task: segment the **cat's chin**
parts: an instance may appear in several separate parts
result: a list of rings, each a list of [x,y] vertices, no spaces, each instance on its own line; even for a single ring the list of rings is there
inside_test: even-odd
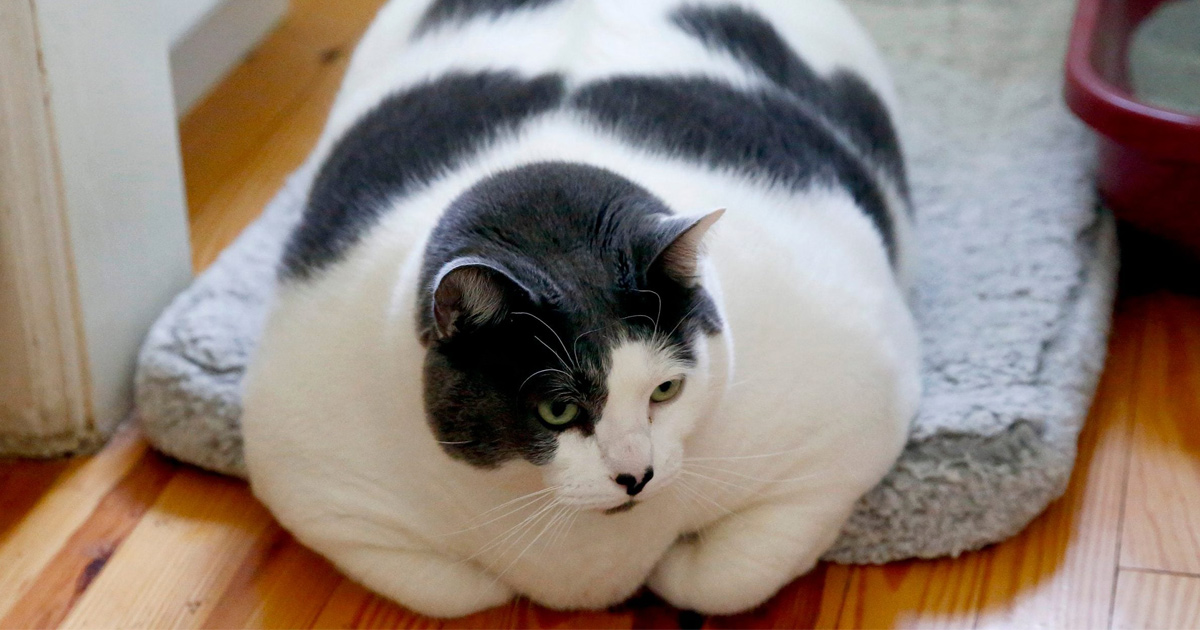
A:
[[[614,498],[611,500],[594,500],[576,503],[564,500],[563,504],[574,510],[597,512],[604,514],[615,514],[627,511],[631,509],[644,500],[644,497],[639,496],[636,499],[628,497]]]
[[[604,510],[603,509],[603,514],[610,515],[626,512],[636,507],[639,502],[633,499],[631,499],[621,504]]]

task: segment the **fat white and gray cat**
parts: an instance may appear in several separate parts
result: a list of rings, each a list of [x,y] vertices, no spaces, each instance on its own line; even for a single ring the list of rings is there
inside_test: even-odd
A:
[[[895,99],[880,58],[854,18],[834,0],[395,0],[383,9],[358,47],[315,157],[322,165],[280,265],[280,289],[246,382],[244,424],[247,463],[254,490],[289,531],[366,586],[421,613],[457,617],[523,595],[556,608],[595,608],[623,601],[644,585],[674,605],[709,614],[753,608],[810,567],[836,537],[856,500],[887,473],[901,450],[919,399],[918,344],[902,281],[911,229],[903,162],[890,115]]]

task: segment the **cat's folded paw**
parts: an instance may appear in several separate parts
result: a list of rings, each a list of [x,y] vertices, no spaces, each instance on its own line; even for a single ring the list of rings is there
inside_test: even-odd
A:
[[[445,618],[461,617],[504,604],[516,596],[512,590],[493,575],[457,559],[433,553],[382,549],[378,547],[361,547],[337,558],[341,567],[353,578],[369,588],[413,611],[426,616]]]
[[[696,610],[693,600],[696,589],[693,573],[696,541],[681,540],[671,547],[656,566],[647,580],[647,586],[656,594],[671,605],[681,609]]]
[[[647,587],[675,607],[711,615],[725,615],[739,613],[759,605],[775,592],[776,586],[769,577],[763,576],[759,579],[740,571],[731,572],[723,568],[724,564],[711,549],[706,549],[703,543],[682,540],[674,545],[660,561],[647,581]]]
[[[760,603],[763,598],[755,589],[746,589],[735,580],[731,582],[723,572],[704,561],[701,543],[681,541],[672,547],[657,565],[646,583],[650,589],[673,606],[706,614],[731,614],[743,611]]]
[[[412,601],[408,606],[416,612],[430,617],[447,618],[458,618],[505,604],[515,597],[515,593],[505,585],[487,578],[486,580],[470,580],[473,584],[463,584],[463,590],[435,594],[429,593],[419,601]]]

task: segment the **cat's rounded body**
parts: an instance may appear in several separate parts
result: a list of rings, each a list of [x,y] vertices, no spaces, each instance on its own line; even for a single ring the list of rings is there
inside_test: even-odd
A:
[[[595,608],[621,602],[645,583],[673,604],[714,614],[755,606],[813,564],[835,537],[857,499],[887,472],[902,448],[919,396],[918,347],[902,281],[908,224],[902,169],[837,124],[792,138],[788,129],[762,147],[729,147],[737,135],[695,138],[715,125],[748,125],[782,107],[772,99],[813,79],[800,68],[769,68],[750,46],[768,22],[821,81],[848,71],[874,89],[883,105],[894,101],[876,53],[845,9],[827,0],[719,3],[632,0],[446,1],[429,4],[397,0],[385,7],[357,50],[316,156],[327,163],[282,266],[283,281],[246,382],[244,422],[247,464],[254,490],[287,529],[363,584],[420,612],[451,617],[501,603],[518,593],[559,608]],[[562,376],[582,383],[555,408],[537,406],[541,379]],[[503,222],[510,206],[537,217],[533,208],[576,208],[583,219]],[[375,150],[413,175],[373,174],[361,165]],[[537,250],[567,241],[538,231],[589,234],[589,246],[569,251]],[[798,167],[779,158],[819,158],[828,149],[849,167]],[[338,207],[374,204],[366,219],[321,213],[321,198]],[[724,119],[730,100],[750,93],[746,121]],[[827,123],[841,114],[804,102],[798,108]],[[383,141],[400,131],[419,140],[413,151]],[[677,103],[682,122],[673,127],[655,101]],[[610,275],[622,290],[579,296]],[[497,429],[472,405],[495,410]],[[448,114],[430,103],[465,103]],[[628,80],[671,76],[669,85]],[[542,369],[524,354],[555,360]],[[475,106],[484,114],[455,118]],[[804,140],[820,149],[794,150]]]

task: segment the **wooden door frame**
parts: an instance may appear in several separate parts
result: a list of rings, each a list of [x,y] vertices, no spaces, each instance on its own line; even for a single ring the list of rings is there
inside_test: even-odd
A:
[[[0,0],[0,221],[0,455],[54,455],[95,449],[127,414],[131,404],[131,377],[136,353],[149,323],[191,276],[189,242],[166,36],[158,21],[159,0]]]

